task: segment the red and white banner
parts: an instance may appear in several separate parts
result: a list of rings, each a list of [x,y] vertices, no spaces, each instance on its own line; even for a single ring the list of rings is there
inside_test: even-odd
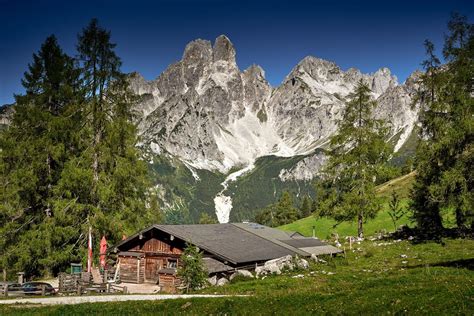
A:
[[[100,265],[104,270],[106,267],[106,260],[107,246],[107,242],[105,236],[103,236],[100,242]]]
[[[91,272],[92,264],[92,240],[91,227],[89,227],[88,245],[88,255],[87,268],[87,272]]]

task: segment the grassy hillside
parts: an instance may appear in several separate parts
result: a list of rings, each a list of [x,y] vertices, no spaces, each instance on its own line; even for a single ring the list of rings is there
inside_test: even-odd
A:
[[[415,179],[416,171],[410,173],[389,181],[380,185],[376,189],[378,195],[384,197],[389,198],[393,192],[396,192],[400,198],[408,198],[411,189]]]
[[[440,315],[472,315],[474,307],[474,240],[447,240],[445,245],[430,243],[414,245],[406,241],[395,243],[378,241],[374,242],[366,241],[357,246],[357,250],[347,252],[346,258],[341,257],[330,260],[326,263],[312,263],[309,270],[288,272],[278,276],[270,276],[263,279],[241,280],[222,287],[212,287],[200,291],[205,293],[228,294],[246,294],[248,297],[207,298],[181,299],[168,301],[99,303],[48,307],[21,305],[8,307],[0,305],[0,314],[27,315],[147,315],[155,314],[166,315],[184,314],[189,315],[306,315],[310,314],[383,315],[399,314]]]
[[[415,172],[411,173],[387,182],[377,187],[377,193],[386,199],[383,211],[379,212],[375,219],[369,221],[364,225],[365,235],[371,235],[381,230],[394,231],[394,226],[388,214],[388,200],[392,192],[396,192],[402,200],[402,205],[406,207],[408,203],[408,195],[414,180]],[[316,219],[315,217],[311,216],[280,227],[279,228],[288,231],[297,231],[307,236],[312,236],[312,227],[315,226],[316,232],[316,236],[323,239],[327,239],[333,232],[337,233],[341,236],[355,236],[357,233],[357,227],[355,222],[343,222],[336,226],[337,223],[334,220],[327,218]],[[397,223],[399,225],[410,225],[411,223],[408,214]]]

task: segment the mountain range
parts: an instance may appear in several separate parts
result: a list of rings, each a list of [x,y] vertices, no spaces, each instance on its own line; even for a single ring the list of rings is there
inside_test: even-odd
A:
[[[130,75],[131,89],[142,98],[136,109],[139,114],[139,128],[147,158],[156,168],[157,185],[164,191],[171,189],[161,183],[159,166],[165,159],[174,173],[180,166],[186,168],[193,177],[190,187],[206,185],[198,182],[211,181],[209,177],[201,178],[200,173],[213,174],[222,183],[218,186],[207,183],[215,192],[213,203],[204,200],[202,206],[210,213],[214,209],[219,221],[242,220],[242,216],[252,217],[252,212],[241,209],[233,216],[233,203],[239,191],[236,187],[248,185],[272,185],[275,189],[265,191],[271,198],[260,196],[260,200],[270,201],[278,196],[279,190],[289,186],[300,188],[294,193],[299,194],[312,191],[307,185],[318,173],[325,160],[323,150],[337,129],[337,121],[341,119],[348,97],[360,79],[371,87],[373,99],[377,101],[375,116],[386,120],[390,127],[390,139],[396,152],[402,152],[413,136],[418,120],[419,107],[414,102],[419,72],[415,72],[401,85],[387,68],[381,68],[374,73],[365,74],[354,68],[345,71],[332,62],[310,56],[306,57],[295,66],[278,87],[272,87],[265,78],[265,72],[259,65],[253,65],[241,72],[237,65],[235,48],[227,36],[221,35],[213,42],[199,39],[191,42],[186,46],[182,59],[171,65],[155,80],[147,81],[137,72]],[[263,175],[258,172],[264,160],[273,172]],[[247,192],[248,198],[254,202],[250,209],[265,206],[257,202],[258,198]],[[178,196],[162,193],[166,203],[176,202]],[[252,177],[269,177],[268,181],[251,181]],[[248,204],[245,197],[239,196],[239,205]],[[185,197],[182,203],[192,208],[192,204]],[[191,214],[202,211],[190,209]]]

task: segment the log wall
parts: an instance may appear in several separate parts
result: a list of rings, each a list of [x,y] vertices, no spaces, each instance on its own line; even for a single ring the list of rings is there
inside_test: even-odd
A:
[[[141,244],[137,245],[129,250],[126,251],[130,251],[141,252],[147,253],[166,254],[173,254],[180,255],[182,252],[182,250],[178,248],[172,246],[166,242],[157,239],[152,237]]]

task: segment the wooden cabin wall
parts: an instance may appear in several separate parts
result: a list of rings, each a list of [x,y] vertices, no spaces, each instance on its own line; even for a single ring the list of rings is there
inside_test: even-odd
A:
[[[172,246],[168,243],[164,241],[152,237],[133,247],[134,248],[127,249],[127,251],[142,252],[146,253],[167,254],[175,254],[180,255],[182,252],[182,250],[178,248]]]

